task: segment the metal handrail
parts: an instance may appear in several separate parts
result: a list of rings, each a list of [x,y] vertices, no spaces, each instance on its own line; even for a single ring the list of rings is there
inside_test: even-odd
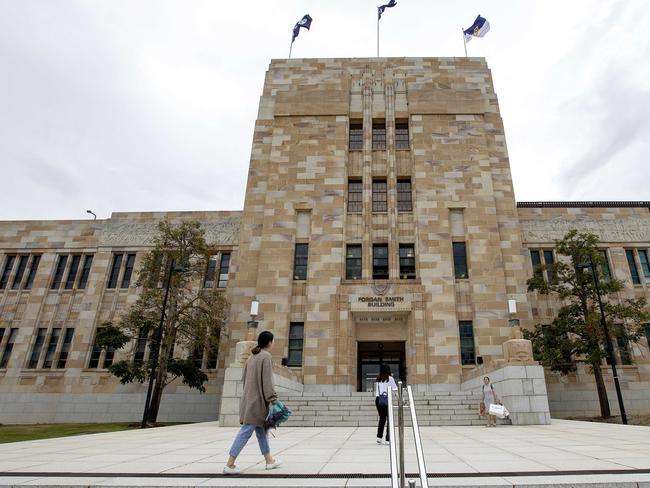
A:
[[[405,481],[404,438],[404,405],[402,381],[398,381],[397,385],[398,387],[398,419],[399,423],[398,427],[399,437],[399,465],[400,487],[405,488],[406,486]]]
[[[393,407],[393,390],[389,386],[388,391],[389,395],[388,402],[388,429],[390,433],[390,439],[389,443],[390,451],[391,477],[391,488],[400,488],[398,477],[397,461],[395,427]]]
[[[421,488],[428,488],[428,481],[421,439],[420,432],[412,390],[410,385],[407,387],[407,391],[411,418],[416,450],[416,454],[420,478]]]

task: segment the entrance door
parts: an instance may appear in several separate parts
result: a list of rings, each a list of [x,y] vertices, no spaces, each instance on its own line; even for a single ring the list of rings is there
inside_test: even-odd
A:
[[[406,382],[405,351],[405,342],[358,342],[358,391],[373,391],[375,382],[380,370],[381,364],[387,364],[390,368],[395,381],[399,381]]]

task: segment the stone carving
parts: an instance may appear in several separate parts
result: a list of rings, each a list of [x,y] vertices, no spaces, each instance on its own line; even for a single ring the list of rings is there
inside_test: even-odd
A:
[[[505,363],[524,363],[528,364],[535,363],[533,356],[532,343],[530,340],[523,339],[523,335],[519,326],[512,327],[510,334],[510,339],[503,344],[503,352]]]
[[[236,343],[235,352],[235,358],[230,367],[244,367],[248,359],[252,353],[252,349],[257,346],[257,341],[250,341],[241,341]]]
[[[650,219],[639,217],[629,217],[624,219],[606,220],[596,220],[588,216],[580,216],[572,220],[561,217],[545,220],[521,220],[524,242],[550,242],[561,239],[572,229],[584,232],[590,232],[596,235],[604,242],[632,242],[639,241],[644,242],[650,240]]]
[[[158,222],[110,222],[109,220],[106,224],[100,236],[99,246],[153,246],[153,239],[157,234],[157,230]],[[218,245],[238,245],[239,228],[241,220],[239,216],[233,216],[202,223],[202,226],[205,231],[206,239],[209,244]]]

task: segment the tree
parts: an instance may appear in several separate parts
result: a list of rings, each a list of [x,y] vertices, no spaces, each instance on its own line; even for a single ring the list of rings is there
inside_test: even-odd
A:
[[[138,298],[116,325],[108,321],[98,330],[97,341],[99,347],[119,349],[132,345],[125,358],[112,364],[108,370],[124,384],[135,382],[143,383],[149,380],[153,368],[155,380],[147,423],[155,425],[164,388],[178,378],[188,386],[204,393],[207,376],[201,369],[201,362],[204,354],[215,359],[218,350],[220,333],[228,312],[228,303],[223,292],[213,287],[207,288],[203,286],[209,251],[200,223],[194,221],[184,222],[175,226],[165,220],[159,223],[153,249],[146,253],[136,283],[140,290]],[[166,282],[169,277],[171,272],[168,297],[160,344],[160,353],[156,359],[158,329],[162,314]],[[149,357],[146,362],[142,359],[145,343],[149,344]],[[184,358],[175,357],[174,350],[183,352]],[[175,266],[183,270],[170,271]]]
[[[527,281],[529,291],[537,291],[542,294],[556,293],[562,304],[556,317],[550,325],[536,325],[533,331],[524,331],[524,336],[532,341],[535,355],[542,365],[562,374],[567,374],[576,370],[578,361],[585,361],[594,373],[602,418],[609,418],[611,414],[601,366],[608,353],[598,305],[596,288],[591,269],[585,269],[579,266],[593,261],[610,334],[616,338],[619,346],[638,342],[642,335],[643,323],[650,315],[646,312],[646,298],[616,300],[615,295],[625,285],[605,272],[607,263],[598,248],[599,238],[593,234],[572,230],[556,243],[556,253],[563,257],[551,265],[543,265],[535,269],[534,276]]]

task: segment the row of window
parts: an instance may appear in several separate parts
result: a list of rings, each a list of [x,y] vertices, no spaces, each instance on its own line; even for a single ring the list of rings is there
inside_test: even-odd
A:
[[[53,328],[48,335],[48,328],[39,328],[37,334],[27,365],[31,369],[39,368],[56,369],[62,369],[66,367],[67,362],[74,334],[74,328]],[[18,328],[0,328],[0,369],[6,368],[12,353],[16,340],[18,332]]]
[[[388,191],[386,179],[373,179],[372,184],[372,212],[388,212]],[[348,182],[348,213],[361,213],[363,210],[363,184],[361,179],[350,179]],[[401,178],[397,180],[397,208],[399,212],[412,212],[412,195],[411,182],[410,178]]]
[[[372,150],[385,150],[387,146],[386,120],[381,120],[373,120],[372,125]],[[352,120],[349,126],[349,151],[363,150],[363,122],[358,120]],[[410,150],[408,120],[398,120],[395,124],[395,148],[398,150]]]
[[[6,255],[4,266],[0,278],[0,289],[4,289],[8,287],[13,290],[23,289],[28,290],[32,288],[41,257],[40,255]],[[15,274],[13,271],[17,261]],[[9,285],[11,280],[11,285]]]

